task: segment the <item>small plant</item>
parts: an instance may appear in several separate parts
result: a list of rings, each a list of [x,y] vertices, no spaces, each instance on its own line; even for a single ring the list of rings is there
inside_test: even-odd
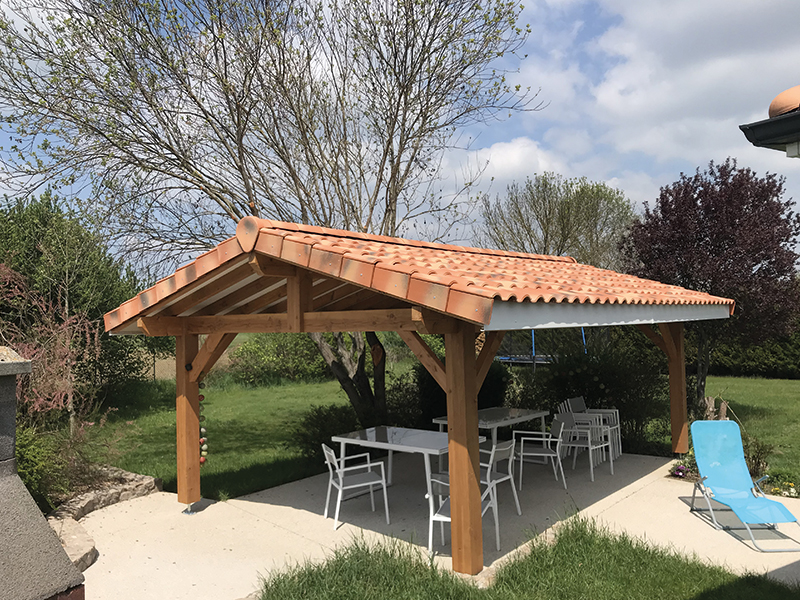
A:
[[[67,474],[67,464],[54,436],[41,433],[32,427],[19,427],[16,432],[16,443],[15,454],[18,474],[39,507],[45,513],[55,508],[58,502],[69,491],[69,480]]]
[[[684,465],[680,464],[673,469],[672,474],[675,477],[681,478],[685,478],[688,472],[688,468]]]
[[[762,482],[761,486],[765,493],[787,497],[796,497],[800,496],[795,481],[797,480],[794,474],[779,470],[769,470],[768,479]]]
[[[672,469],[671,474],[673,477],[690,480],[695,480],[699,478],[698,470],[695,458],[694,448],[690,447],[689,452],[683,455],[680,460],[677,461]]]

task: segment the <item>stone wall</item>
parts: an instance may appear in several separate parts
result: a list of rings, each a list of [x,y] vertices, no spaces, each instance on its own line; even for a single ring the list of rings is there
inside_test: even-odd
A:
[[[80,571],[84,571],[95,562],[99,554],[93,539],[86,533],[79,520],[93,511],[113,504],[161,491],[162,483],[160,479],[128,472],[117,468],[105,467],[104,472],[106,483],[98,489],[83,494],[64,503],[48,516],[48,522],[59,538],[61,544],[71,561]]]

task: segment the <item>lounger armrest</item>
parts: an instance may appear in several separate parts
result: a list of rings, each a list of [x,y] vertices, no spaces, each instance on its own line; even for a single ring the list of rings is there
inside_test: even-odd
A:
[[[765,493],[759,484],[763,481],[769,478],[769,476],[768,475],[764,475],[758,479],[753,482],[755,487],[762,495],[766,495]]]

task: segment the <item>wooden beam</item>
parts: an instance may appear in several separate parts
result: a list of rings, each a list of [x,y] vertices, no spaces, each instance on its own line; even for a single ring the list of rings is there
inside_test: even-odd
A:
[[[669,354],[665,343],[663,338],[657,333],[653,329],[650,325],[636,325],[637,328],[644,334],[659,348],[667,355]]]
[[[190,382],[199,382],[205,377],[230,344],[236,338],[237,333],[215,333],[208,336],[192,363],[192,369],[190,372]]]
[[[356,311],[337,311],[306,313],[305,318],[306,332],[367,331],[392,331],[413,330],[414,324],[410,317],[410,309],[406,308],[399,309],[387,309]]]
[[[403,340],[417,357],[422,365],[426,368],[443,390],[447,391],[447,383],[446,370],[445,366],[437,356],[430,348],[416,331],[403,331],[401,330],[397,332]]]
[[[137,325],[142,332],[150,336],[181,336],[185,322],[188,333],[197,334],[233,333],[290,332],[288,315],[284,313],[267,313],[265,314],[233,314],[221,316],[161,317],[144,317],[137,320]],[[417,324],[411,320],[411,308],[352,311],[308,312],[303,315],[304,331],[311,332],[359,331],[413,331]]]
[[[447,366],[447,410],[449,441],[452,558],[453,571],[472,575],[479,573],[483,568],[483,548],[479,456],[475,345],[474,328],[471,324],[463,323],[460,332],[445,335]]]
[[[685,367],[684,332],[683,323],[671,323],[659,325],[668,353],[670,401],[670,409],[672,444],[672,449],[674,453],[686,454],[689,450],[688,439],[688,417]]]
[[[460,326],[460,321],[451,317],[431,310],[414,307],[412,310],[412,319],[418,323],[417,328],[417,332],[428,334],[441,334],[454,333],[458,331]]]
[[[305,332],[304,315],[313,309],[313,299],[312,288],[313,284],[310,273],[306,271],[300,270],[296,276],[287,278],[287,319],[290,332]]]
[[[490,368],[496,354],[502,342],[506,332],[504,331],[492,331],[486,333],[485,341],[477,360],[476,368],[477,372],[476,381],[477,389],[480,390]]]
[[[185,329],[176,339],[176,412],[177,456],[177,483],[178,501],[185,504],[191,504],[201,499],[200,480],[199,419],[199,387],[197,383],[190,380],[190,372],[185,367],[192,364],[198,352],[198,335],[188,333]]]
[[[259,253],[254,252],[250,255],[249,264],[253,272],[263,277],[279,277],[283,278],[296,276],[298,271],[294,265],[279,261]]]

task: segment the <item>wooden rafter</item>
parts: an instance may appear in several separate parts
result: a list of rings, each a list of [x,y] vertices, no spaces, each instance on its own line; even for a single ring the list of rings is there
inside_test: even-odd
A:
[[[333,303],[338,301],[342,298],[350,295],[361,289],[352,284],[335,280],[329,280],[323,283],[319,289],[315,285],[314,300],[314,310],[325,310]]]
[[[235,292],[228,295],[205,307],[200,312],[203,314],[224,314],[228,311],[241,304],[255,300],[264,295],[264,289],[283,281],[283,279],[277,278],[262,278],[244,286]]]
[[[338,298],[338,294],[342,294],[342,290],[355,287],[351,284],[330,278],[324,279],[314,285],[313,289],[314,301],[313,310],[324,310],[325,306]]]
[[[364,302],[374,298],[377,294],[372,290],[355,288],[357,290],[335,302],[330,303],[325,306],[325,310],[331,310],[335,311],[346,310],[355,310],[354,307]]]
[[[190,294],[182,298],[167,308],[163,314],[178,315],[194,307],[204,301],[238,284],[249,277],[253,276],[252,270],[245,264],[199,288]]]
[[[393,297],[381,295],[372,295],[374,296],[364,298],[362,301],[350,307],[351,310],[391,309],[409,308],[409,304]]]
[[[279,284],[275,282],[275,288],[237,308],[234,312],[237,314],[252,314],[261,312],[265,310],[273,304],[282,299],[284,304],[284,312],[285,308],[286,285],[285,280],[281,280]]]

